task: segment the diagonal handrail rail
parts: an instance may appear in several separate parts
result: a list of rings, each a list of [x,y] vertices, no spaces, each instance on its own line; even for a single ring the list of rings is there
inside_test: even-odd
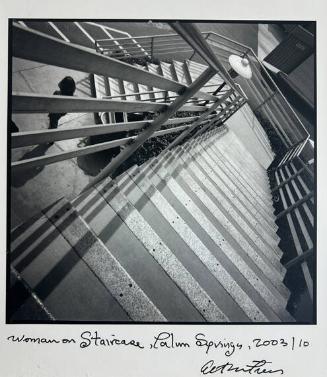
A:
[[[198,90],[217,73],[210,68],[207,68],[185,91],[185,92],[175,99],[173,103],[162,112],[158,116],[149,127],[146,128],[128,145],[126,147],[119,155],[112,159],[110,163],[84,188],[83,192],[113,173],[125,161],[156,131],[161,127],[163,123],[167,121],[178,109],[182,107],[187,100],[191,98]]]
[[[284,122],[291,124],[293,128],[298,128],[302,136],[304,136],[308,141],[309,135],[302,122],[276,84],[264,66],[259,60],[252,48],[248,46],[212,31],[201,32],[202,35],[208,35],[207,42],[215,54],[219,51],[216,49],[227,51],[231,54],[237,54],[241,56],[248,56],[253,59],[254,63],[260,67],[261,72],[264,72],[265,77],[262,77],[262,74],[255,69],[254,76],[256,79],[256,83],[255,88],[250,89],[251,91],[256,90],[256,96],[259,94],[257,85],[259,85],[264,93],[264,87],[262,81],[266,82],[268,79],[283,103],[279,104],[278,101],[274,105],[273,114],[278,116]],[[140,44],[152,38],[157,41],[158,45],[161,46],[160,37],[164,37],[163,40],[170,40],[172,46],[175,44],[174,40],[178,38],[178,34],[170,34],[146,36],[140,36]],[[275,118],[272,124],[276,130],[277,125],[280,130],[283,126],[279,120],[277,123]],[[297,137],[295,134],[292,140],[285,142],[288,146],[297,141]],[[283,141],[284,137],[279,130],[278,133]],[[289,119],[290,114],[294,118],[286,122],[286,118]],[[128,43],[128,38],[123,38],[124,43]],[[272,114],[268,114],[268,118],[271,118]],[[263,97],[263,102],[266,100]]]
[[[217,109],[219,105],[220,105],[233,93],[233,89],[230,89],[228,92],[217,101],[213,104],[211,106],[207,111],[200,116],[198,120],[196,120],[190,128],[182,133],[179,137],[174,140],[167,148],[171,149],[175,146],[182,142],[188,135],[190,133],[196,128],[198,127],[201,121]]]
[[[112,123],[97,125],[86,125],[79,127],[61,127],[58,129],[51,129],[32,131],[24,131],[11,134],[11,148],[18,148],[30,145],[34,145],[56,141],[101,135],[106,135],[128,131],[141,130],[146,124],[154,122],[151,120],[144,120],[140,121],[136,121],[117,123]],[[199,116],[190,116],[192,117],[171,118],[162,125],[164,126],[177,125],[181,123],[189,123],[199,118]]]
[[[15,23],[13,25],[13,56],[29,60],[37,61],[43,63],[76,70],[89,73],[93,73],[101,75],[139,83],[175,92],[179,92],[185,89],[186,86],[178,82],[147,71],[98,53],[91,49],[70,43],[37,31],[22,26]]]
[[[224,81],[228,83],[230,87],[234,89],[236,93],[243,97],[243,95],[236,86],[234,82],[225,68],[219,61],[212,50],[209,45],[194,25],[189,23],[185,23],[177,21],[170,24],[189,44],[202,58],[202,59],[224,79]]]
[[[106,99],[100,99],[88,97],[80,97],[62,96],[50,95],[52,96],[30,93],[21,93],[13,92],[12,97],[12,113],[64,113],[68,112],[72,113],[76,112],[79,113],[109,111],[136,112],[159,112],[170,106],[169,103],[162,102],[140,101],[122,101]],[[180,109],[180,111],[205,111],[207,106],[189,104],[185,104]]]

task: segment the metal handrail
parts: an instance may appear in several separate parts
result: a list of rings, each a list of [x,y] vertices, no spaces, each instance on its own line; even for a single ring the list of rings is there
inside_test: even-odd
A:
[[[255,72],[254,74],[257,80],[257,85],[262,86],[262,93],[266,90],[261,81],[265,81],[268,77],[269,82],[275,89],[274,93],[277,93],[282,103],[276,101],[271,105],[273,110],[267,115],[268,119],[273,115],[278,117],[273,121],[270,122],[274,128],[279,127],[279,129],[283,129],[283,124],[291,124],[296,134],[296,130],[298,130],[301,139],[309,140],[309,135],[301,121],[264,66],[259,60],[251,47],[250,47],[214,32],[210,31],[201,32],[201,34],[207,36],[207,42],[213,49],[218,48],[228,53],[237,54],[241,56],[247,55],[253,58],[255,63],[259,66],[266,76],[265,78],[259,76],[261,72]],[[166,51],[167,54],[170,53],[163,48],[161,46],[160,38],[168,40],[172,43],[169,45],[173,46],[176,41],[180,41],[178,34],[172,34],[167,34],[136,37],[146,42],[147,37],[154,45],[153,50],[148,52],[152,58],[157,54],[163,55]],[[289,147],[298,141],[298,136],[295,135],[285,144]],[[266,97],[255,107],[262,106],[269,98]],[[116,40],[128,41],[129,38],[117,38]],[[279,132],[278,133],[283,140],[288,140]],[[159,52],[158,48],[162,48],[162,52]],[[183,51],[174,50],[174,51],[182,53]],[[272,94],[268,92],[268,97]]]
[[[280,92],[266,70],[261,64],[255,55],[252,49],[242,44],[220,35],[214,32],[194,32],[194,28],[188,24],[184,25],[175,23],[181,30],[187,38],[186,42],[190,43],[190,51],[200,53],[215,70],[219,72],[235,91],[245,98],[244,88],[237,85],[230,78],[224,66],[217,60],[214,50],[210,49],[209,44],[215,49],[219,42],[222,50],[238,54],[246,54],[251,55],[254,60],[263,70],[276,88],[276,91]],[[125,63],[117,62],[117,60],[103,56],[103,63],[108,64],[108,74],[105,73],[106,69],[101,69],[101,73],[98,67],[99,54],[92,55],[90,55],[90,62],[93,67],[91,71],[97,71],[94,73],[120,78],[126,80],[126,76],[122,75],[118,68],[122,63],[124,69],[128,69],[131,79],[126,81],[136,81],[144,85],[148,85],[165,90],[173,92],[180,93],[188,87],[180,83],[129,65]],[[143,54],[148,52],[142,46],[142,40],[147,43],[147,40],[151,45],[151,53],[156,53],[156,47],[158,47],[157,53],[162,54],[169,53],[166,47],[168,41],[179,45],[183,40],[181,36],[177,34],[161,34],[159,35],[132,37],[123,37],[110,40],[114,45],[119,42],[129,43],[131,40],[133,48]],[[75,58],[69,61],[67,59],[50,63],[50,61],[53,57],[53,53],[50,57],[43,55],[40,58],[40,52],[37,52],[35,58],[43,61],[47,60],[49,64],[57,65],[67,67],[67,63],[71,69],[79,69],[78,62]],[[46,36],[47,41],[51,41],[57,49],[61,46],[70,53],[74,50],[79,50],[78,54],[90,54],[90,50],[69,44],[65,42],[54,42],[56,38]],[[32,48],[27,48],[21,40],[22,43],[14,44],[16,54],[20,47],[23,51],[23,55],[20,51],[18,55],[26,58],[31,54]],[[305,128],[298,118],[281,93],[281,97],[291,110],[296,122],[294,125],[303,131]],[[142,100],[143,101],[134,101],[146,105],[150,108],[156,109],[152,104]],[[129,105],[119,103],[119,107],[123,109],[132,109],[131,104]],[[41,36],[44,37],[44,34],[37,32],[32,32],[39,41]],[[19,25],[13,25],[23,33],[27,30]],[[95,40],[96,47],[101,42],[109,41],[107,39]],[[116,45],[115,49],[120,48],[120,54],[124,54],[124,47]],[[69,98],[69,103],[77,104],[76,99]],[[97,99],[94,103],[96,107],[100,105],[101,100]],[[276,105],[275,113],[280,112]],[[306,141],[310,137],[306,133]],[[171,43],[167,46],[170,50]],[[61,102],[57,97],[56,102]],[[277,116],[282,117],[282,112]],[[164,104],[162,110],[168,104]],[[203,36],[207,37],[205,42]],[[103,110],[105,107],[105,103],[103,103]],[[154,46],[157,42],[159,46]],[[259,72],[254,72],[257,76]],[[130,96],[138,95],[134,93]],[[81,100],[89,103],[89,101]],[[116,104],[112,103],[113,107]],[[279,119],[276,119],[277,124]],[[156,81],[155,84],[152,80]],[[196,97],[201,98],[201,96]]]
[[[132,101],[97,98],[82,98],[67,96],[58,96],[29,93],[14,93],[12,97],[12,113],[31,113],[94,112],[111,111],[134,112],[159,112],[159,116],[154,121],[132,127],[126,124],[125,129],[136,129],[140,131],[139,135],[127,140],[116,140],[70,151],[16,162],[11,165],[14,170],[22,168],[48,164],[74,157],[112,148],[116,146],[128,144],[124,150],[102,173],[92,184],[108,174],[108,169],[112,172],[132,153],[149,138],[153,135],[162,135],[187,128],[192,125],[175,127],[168,130],[160,130],[161,126],[172,121],[169,117],[179,111],[205,112],[206,106],[197,106],[193,104],[185,105],[192,97],[201,98],[212,101],[220,98],[199,91],[217,73],[209,68],[198,77],[189,87],[181,83],[99,54],[89,49],[66,42],[37,31],[13,24],[15,31],[14,35],[15,41],[13,51],[14,56],[42,62],[49,64],[93,73],[151,86],[178,93],[173,103],[157,103],[153,101]],[[37,137],[40,142],[49,142],[81,136],[82,130],[68,130],[62,129],[37,132]],[[16,134],[13,138],[15,146],[31,145],[33,136],[29,133],[26,134]],[[106,134],[115,132],[112,127],[106,127],[101,130],[97,126],[84,129],[86,135]],[[211,120],[211,113],[201,118],[201,122],[196,122],[199,126]],[[224,114],[224,106],[229,106],[229,101],[225,101],[223,106],[219,105],[220,113]],[[185,118],[181,122],[185,124],[189,119]],[[117,127],[116,132],[120,131],[122,127]],[[41,48],[34,49],[35,45]],[[175,121],[176,125],[181,121]],[[135,38],[124,38],[134,40]]]

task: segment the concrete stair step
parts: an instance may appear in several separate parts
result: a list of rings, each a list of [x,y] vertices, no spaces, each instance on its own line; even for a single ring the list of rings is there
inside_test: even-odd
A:
[[[231,160],[226,158],[224,154],[220,152],[220,151],[217,147],[214,151],[210,149],[210,155],[215,157],[220,160],[225,167],[225,171],[230,177],[234,177],[247,192],[256,200],[266,206],[271,209],[271,194],[269,197],[265,192],[260,192],[254,188],[244,176],[241,171],[237,169]],[[213,156],[212,155],[213,152]]]
[[[280,314],[284,320],[290,319],[289,315],[285,310],[290,294],[287,288],[281,282],[286,272],[285,268],[279,263],[275,269],[272,264],[262,258],[255,249],[255,244],[251,245],[246,239],[242,227],[236,228],[230,219],[228,213],[224,213],[214,202],[209,196],[205,187],[201,188],[201,177],[197,183],[187,172],[190,169],[183,171],[179,166],[174,170],[170,161],[167,165],[167,170],[172,171],[171,175],[181,186],[202,210],[219,231],[222,235],[233,248],[240,255],[242,259],[238,259],[238,265],[243,265],[243,273],[250,268],[255,275],[255,279],[259,278],[261,290],[269,303],[273,306],[275,311]],[[184,157],[172,154],[172,159],[178,161]],[[236,265],[237,259],[234,255],[233,260]],[[257,247],[259,253],[262,251]],[[192,177],[196,178],[197,174]],[[247,276],[250,280],[252,277]]]
[[[153,90],[157,93],[154,93],[155,100],[159,102],[165,102],[166,92],[158,88],[155,88],[154,86]],[[149,72],[154,73],[162,76],[160,68],[158,65],[150,63],[147,63],[147,68]]]
[[[263,270],[265,276],[269,277],[268,284],[274,292],[281,298],[285,300],[285,307],[290,294],[287,288],[281,282],[285,275],[285,269],[277,259],[271,257],[271,251],[266,247],[266,256],[262,251],[265,247],[254,231],[250,230],[245,221],[240,218],[231,207],[226,205],[226,199],[218,196],[216,191],[213,196],[208,189],[205,178],[200,172],[195,169],[193,170],[189,164],[184,164],[187,166],[183,171],[180,162],[183,158],[183,154],[171,153],[167,160],[161,162],[168,170],[172,171],[171,175],[180,183],[190,196],[197,195],[207,207],[205,211],[210,214],[211,220],[219,230],[222,225],[226,228],[221,230],[227,240],[231,243],[235,250],[244,250],[254,262],[256,266],[250,261],[252,268],[258,268]],[[252,233],[253,240],[249,238],[245,230]],[[218,207],[224,205],[225,212]],[[237,229],[235,225],[236,219],[239,222]],[[174,161],[177,161],[175,166],[174,168]],[[248,262],[248,257],[245,256]]]
[[[171,64],[164,62],[161,61],[160,63],[160,67],[162,75],[162,76],[167,78],[171,80],[175,80],[171,67]],[[168,96],[171,102],[173,101],[177,94],[173,92],[169,91],[168,92]]]
[[[174,161],[177,161],[174,174],[181,176],[188,180],[191,189],[195,192],[202,192],[202,194],[207,196],[206,201],[209,209],[215,214],[219,213],[219,206],[223,212],[223,217],[221,221],[225,221],[229,231],[238,239],[239,248],[246,247],[250,253],[253,246],[260,255],[254,257],[262,268],[264,268],[267,276],[270,276],[271,281],[282,280],[285,275],[285,270],[279,262],[277,258],[271,256],[271,251],[264,243],[259,236],[255,228],[251,228],[242,216],[234,209],[232,204],[210,183],[206,177],[196,166],[184,151],[179,152],[171,153],[171,157],[166,162],[166,169],[170,165],[172,170],[174,167]],[[225,216],[233,225],[233,227],[224,219]],[[178,162],[183,161],[183,165]],[[288,295],[286,295],[288,300]]]
[[[202,166],[204,170],[209,169],[218,177],[224,181],[226,186],[231,193],[238,198],[238,199],[262,224],[268,232],[272,242],[279,242],[279,239],[275,232],[276,230],[276,225],[269,214],[269,208],[265,207],[262,202],[257,200],[247,193],[234,177],[230,176],[229,171],[217,156],[218,153],[216,153],[211,149],[212,145],[205,143],[205,145],[199,144],[196,150],[199,152],[199,158],[197,162]]]
[[[191,84],[191,80],[190,80],[185,68],[185,64],[182,62],[181,62],[174,60],[173,63],[177,77],[178,81],[183,84],[188,86],[189,85]]]
[[[94,260],[95,254],[97,259],[101,253],[108,254],[107,249],[99,242],[95,236],[72,208],[67,201],[61,200],[43,214],[34,219],[33,223],[15,239],[11,249],[11,262],[13,267],[34,293],[38,299],[55,320],[63,320],[84,321],[88,320],[107,321],[115,321],[120,320],[131,321],[129,317],[119,304],[117,300],[103,282],[95,275],[96,267],[92,263],[98,264],[101,260]]]
[[[145,221],[124,195],[120,193],[114,182],[109,180],[102,183],[98,188],[92,192],[90,197],[82,196],[76,204],[79,212],[97,235],[111,250],[115,257],[133,280],[133,284],[137,284],[161,314],[163,320],[173,321],[200,322],[205,320],[166,272],[158,261],[163,262],[159,259],[161,246],[156,238],[157,244],[153,244],[155,238],[148,238],[151,232]],[[151,321],[161,320],[154,317]],[[123,203],[123,208],[119,207]]]
[[[256,196],[263,202],[263,204],[269,208],[272,208],[271,197],[270,192],[267,192],[266,182],[264,182],[265,188],[260,188],[255,182],[254,186],[248,184],[248,187],[251,187],[251,191],[253,191],[254,195],[257,194]],[[219,156],[224,159],[225,163],[225,165],[228,165],[230,170],[232,170],[236,172],[239,171],[239,172],[238,176],[245,177],[245,175],[248,179],[249,175],[244,174],[243,169],[240,171],[239,167],[235,161],[234,162],[235,158],[227,158],[228,154],[224,149],[224,153],[220,151],[220,143],[218,142],[213,146],[217,147],[214,149],[219,152]],[[226,143],[228,138],[228,137],[232,138],[234,133],[231,130],[229,135],[226,138]],[[230,146],[234,146],[235,144],[235,147],[239,148],[236,143],[234,144],[231,143]],[[242,181],[247,181],[244,177]],[[255,187],[255,191],[254,189],[253,187]]]
[[[154,99],[154,95],[146,92],[150,92],[153,91],[153,88],[149,86],[147,86],[143,84],[138,84],[139,92],[143,93],[145,93],[140,95],[140,99],[146,101],[153,101]],[[135,64],[134,64],[136,67],[141,69],[146,70],[146,67],[141,65]]]
[[[124,193],[147,221],[158,235],[165,243],[198,283],[210,298],[210,301],[216,306],[215,311],[220,311],[221,320],[226,321],[234,321],[238,318],[245,322],[250,320],[228,294],[206,267],[197,255],[200,255],[201,245],[194,253],[192,249],[199,241],[187,225],[159,192],[144,175],[140,174],[140,169],[136,166],[134,171],[131,171],[121,179],[118,184],[119,189]]]
[[[229,282],[232,281],[237,285],[238,294],[233,293],[233,289],[229,292],[251,319],[256,321],[259,315],[262,321],[264,317],[279,321],[279,317],[273,312],[270,307],[250,283],[244,277],[233,263],[225,254],[236,261],[237,257],[231,248],[218,232],[198,206],[196,206],[192,199],[182,188],[162,167],[158,168],[154,162],[150,167],[153,171],[146,174],[150,180],[175,209],[181,218],[183,218],[206,247],[214,256],[217,260],[219,268],[223,268],[220,272],[226,281],[222,282],[226,290],[231,289]],[[244,274],[249,274],[244,268],[244,266],[241,261],[239,266]],[[250,299],[249,303],[249,296],[254,299],[256,304]],[[141,167],[141,172],[147,173]]]
[[[205,175],[207,174],[208,180],[224,194],[237,208],[237,209],[254,228],[262,229],[261,235],[263,239],[270,247],[275,252],[272,254],[276,254],[276,258],[280,258],[282,254],[277,247],[277,243],[271,234],[274,231],[267,227],[261,227],[260,222],[264,225],[264,218],[260,216],[258,206],[248,202],[247,199],[241,191],[228,178],[219,167],[218,165],[214,166],[208,160],[204,160],[201,155],[198,155],[194,162],[198,169]]]
[[[125,94],[123,85],[122,80],[109,77],[108,78],[109,88],[110,92],[109,96],[121,96],[120,100],[123,96]],[[119,97],[116,98],[119,99]]]
[[[217,164],[219,160],[223,162],[218,164],[226,171],[226,174],[231,174],[235,176],[239,171],[239,176],[243,177],[243,182],[252,182],[249,175],[244,178],[244,168],[241,166],[236,166],[232,156],[228,156],[228,152],[224,151],[220,148],[224,143],[225,139],[229,139],[229,135],[230,131],[226,134],[226,136],[224,140],[218,138],[212,140],[213,142],[208,145],[208,151],[210,158],[216,161]],[[271,203],[271,195],[269,192],[269,199],[267,194],[257,188],[257,187],[251,190],[251,194],[248,199],[253,202],[254,198],[259,202],[263,208],[261,208],[261,213],[263,217],[266,217],[270,224],[270,227],[276,231],[277,227],[274,221],[275,219],[273,213],[274,209]],[[257,192],[257,195],[253,194],[253,191]],[[235,147],[234,145],[230,145],[230,148]],[[261,199],[257,200],[257,198],[258,197]],[[252,185],[255,187],[255,184]]]
[[[127,100],[132,101],[137,101],[140,99],[138,95],[134,95],[132,94],[138,93],[138,88],[137,84],[130,82],[124,80],[123,83],[124,87],[124,91],[127,96],[128,94],[128,97],[126,97]]]
[[[201,64],[193,61],[187,60],[186,59],[185,63],[189,71],[192,81],[192,82],[196,80],[207,68],[207,66]],[[207,84],[210,85],[218,86],[224,81],[217,75],[214,76],[214,77],[209,80]],[[213,91],[217,88],[214,88],[214,89],[210,91]]]
[[[166,310],[172,310],[176,312],[176,315],[190,320],[193,315],[193,321],[219,321],[226,320],[224,316],[212,300],[188,271],[169,248],[165,242],[165,239],[161,239],[158,235],[144,218],[121,192],[113,181],[109,182],[100,185],[99,190],[105,197],[116,212],[123,217],[125,223],[133,233],[145,247],[149,253],[165,271],[167,277],[171,279],[171,284],[176,284],[176,295],[183,294],[183,298],[180,298],[178,303],[173,303],[171,297],[174,293],[171,288],[165,304]],[[164,281],[159,281],[157,276],[156,280],[152,280],[152,285],[162,287]],[[142,269],[142,273],[146,274],[149,269]],[[187,307],[187,302],[193,307]]]
[[[258,192],[264,198],[271,204],[271,196],[268,183],[268,178],[266,173],[263,169],[261,165],[258,165],[256,161],[254,163],[252,156],[244,148],[244,147],[240,141],[236,136],[235,133],[230,130],[223,143],[216,143],[215,147],[219,149],[232,163],[249,181],[254,180],[253,186]],[[235,151],[231,150],[234,148],[238,149]]]
[[[259,237],[258,239],[256,236],[257,241],[260,239],[264,246],[265,245],[264,249],[271,258],[275,259],[279,262],[282,254],[274,241],[271,236],[271,229],[270,231],[263,227],[254,215],[249,212],[247,207],[243,203],[239,201],[237,197],[224,187],[225,183],[224,178],[218,179],[212,171],[206,166],[201,165],[201,159],[199,156],[196,161],[192,161],[195,170],[205,178],[206,184],[210,186],[214,190],[215,194],[219,193],[225,200],[229,201],[231,205],[239,216],[244,219],[245,222],[249,224],[249,226]],[[211,172],[210,176],[205,177],[205,169],[207,169]]]
[[[254,184],[260,188],[264,193],[265,191],[268,197],[270,193],[269,186],[269,181],[266,172],[262,167],[252,156],[245,148],[233,132],[230,132],[229,137],[230,141],[228,143],[228,138],[226,138],[226,144],[220,146],[223,151],[228,155],[233,156],[233,160],[237,165],[242,167],[247,175],[252,179],[254,179]],[[234,148],[230,148],[230,144],[233,144]]]
[[[205,70],[207,68],[206,66],[199,63],[193,62],[195,61],[186,60],[185,63],[185,69],[187,69],[189,73],[189,76],[191,80],[191,82],[195,81]],[[202,89],[203,92],[211,93],[215,91],[219,85],[223,84],[223,80],[217,75],[214,76],[214,77],[210,79]],[[224,89],[225,90],[230,88],[227,85]]]

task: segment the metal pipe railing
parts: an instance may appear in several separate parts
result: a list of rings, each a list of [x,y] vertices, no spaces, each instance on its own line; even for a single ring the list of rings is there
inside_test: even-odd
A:
[[[109,57],[95,53],[88,49],[79,47],[45,35],[39,32],[35,32],[15,24],[14,55],[55,65],[94,73],[134,82],[172,92],[179,93],[188,92],[187,86],[173,80],[143,70]],[[143,57],[144,53],[157,54],[166,54],[185,51],[177,47],[186,44],[190,46],[190,50],[200,55],[214,71],[219,73],[222,77],[241,97],[245,99],[245,92],[231,78],[223,64],[215,57],[225,53],[226,57],[230,53],[247,54],[252,57],[256,79],[256,85],[261,89],[252,88],[260,97],[266,93],[269,86],[261,83],[261,79],[269,79],[277,92],[278,88],[250,48],[213,32],[199,32],[192,24],[176,22],[171,25],[182,35],[174,34],[117,38],[109,42],[118,50],[120,55],[129,53],[127,46],[131,45],[131,53],[139,51]],[[113,98],[122,96],[111,96],[111,100],[96,99],[94,103],[91,99],[65,98],[48,96],[48,100],[42,96],[33,95],[23,96],[13,96],[13,111],[28,111],[32,106],[36,110],[44,112],[60,112],[85,111],[84,104],[91,111],[157,111],[165,113],[171,105],[164,103],[159,103],[144,101],[112,101]],[[292,125],[300,136],[304,127],[283,96],[278,92],[286,105],[279,103],[274,104],[273,110],[265,109],[274,120],[273,124],[279,125],[281,119],[292,121]],[[109,40],[104,39],[95,41],[96,48],[103,51]],[[205,111],[203,107],[191,105],[186,109],[184,105],[180,110]],[[141,90],[139,93],[126,94],[124,98],[144,94]],[[288,137],[282,127],[284,134],[279,134],[284,143]],[[294,119],[292,119],[283,106],[287,106],[292,110],[288,110]],[[35,45],[42,46],[36,51],[32,50]],[[226,120],[233,112],[231,111],[222,119]],[[146,51],[142,45],[142,40],[146,44]],[[261,68],[267,77],[262,77]],[[28,96],[31,102],[25,102]],[[288,139],[288,145],[294,141]],[[193,97],[201,98],[201,94]],[[51,107],[49,101],[53,101]],[[39,104],[35,103],[39,100]]]
[[[208,81],[216,74],[210,67],[205,72],[182,93],[176,100],[157,117],[149,127],[145,129],[134,139],[132,143],[126,146],[126,147],[119,155],[112,159],[110,163],[84,188],[83,192],[106,177],[112,175],[115,170],[125,161],[156,131],[175,113],[183,106],[185,102],[197,93],[202,87]]]
[[[193,24],[178,22],[174,22],[170,24],[188,43],[201,57],[208,65],[212,69],[216,71],[224,80],[232,88],[242,97],[242,93],[240,93],[234,82],[225,68],[219,61],[216,57],[214,53],[211,49],[208,44]]]
[[[296,137],[302,135],[301,139],[309,137],[308,133],[302,123],[285,98],[269,74],[269,73],[263,65],[258,59],[253,50],[244,44],[231,40],[231,39],[211,31],[199,33],[207,37],[207,42],[213,49],[215,53],[221,55],[223,50],[227,54],[247,55],[252,57],[255,63],[255,69],[257,64],[264,73],[266,77],[264,79],[261,74],[257,72],[256,76],[258,80],[255,86],[261,86],[264,92],[264,83],[268,78],[269,84],[273,86],[283,102],[283,104],[279,101],[273,101],[271,105],[276,118],[277,114],[282,119],[284,119],[283,123],[284,125],[291,124],[295,133],[298,128],[299,132],[298,136],[293,136],[296,144]],[[163,35],[157,35],[151,36],[156,43],[160,46],[160,38],[166,42],[168,39],[172,44],[179,42],[178,34],[165,34]],[[263,107],[265,102],[270,99],[266,97],[256,105]],[[276,127],[281,121],[271,121],[272,125]],[[150,36],[142,36],[138,39],[143,40]],[[128,41],[129,38],[119,38],[119,40]],[[293,145],[291,140],[285,143],[287,145]],[[151,54],[151,56],[156,53],[154,49]],[[160,53],[161,55],[165,53],[164,49]],[[286,136],[279,136],[283,139]],[[267,114],[269,118],[271,114]],[[293,119],[290,118],[291,115]]]

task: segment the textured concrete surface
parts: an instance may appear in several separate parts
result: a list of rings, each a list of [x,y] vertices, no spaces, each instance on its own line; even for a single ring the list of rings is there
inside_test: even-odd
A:
[[[101,321],[110,319],[115,320],[130,319],[116,303],[112,296],[99,281],[91,270],[79,257],[70,243],[63,236],[44,214],[38,218],[15,238],[11,248],[11,258],[13,266],[20,275],[34,292],[54,318],[58,320],[73,320],[77,321],[96,320]]]
[[[220,237],[216,229],[208,220],[201,211],[187,194],[168,173],[165,169],[160,166],[151,166],[154,170],[160,179],[164,181],[166,186],[173,192],[179,204],[184,206],[184,212],[187,211],[193,217],[188,219],[188,225],[192,227],[194,232],[195,227],[200,226],[201,230],[201,237],[202,242],[206,239],[205,244],[210,244],[210,250],[211,252],[217,260],[212,266],[214,270],[215,276],[219,277],[221,283],[249,317],[251,319],[255,321],[259,319],[261,321],[269,321],[265,314],[261,311],[243,289],[244,286],[240,286],[237,281],[242,280],[241,275],[235,271],[231,276],[230,271],[235,268],[222,251],[222,249],[228,248],[224,239]]]
[[[186,268],[198,282],[202,288],[206,291],[210,298],[224,314],[220,313],[220,318],[225,317],[225,321],[234,321],[237,317],[245,321],[249,320],[248,319],[220,284],[218,280],[210,273],[199,254],[203,246],[198,238],[160,192],[151,183],[147,178],[147,172],[141,171],[137,167],[123,178],[119,184],[120,190],[125,193],[145,219],[149,222],[158,235],[164,239],[167,245]]]
[[[136,283],[144,292],[165,317],[169,321],[201,321],[205,320],[170,278],[161,266],[137,237],[123,220],[123,213],[120,211],[121,218],[108,203],[108,200],[111,204],[111,196],[115,196],[115,192],[108,193],[108,195],[104,195],[98,191],[94,191],[87,197],[81,196],[82,201],[76,200],[74,203],[82,217],[86,220],[92,229],[103,242]],[[140,271],[148,271],[145,273],[140,273]],[[157,281],[157,285],[152,283]]]
[[[197,282],[175,256],[165,243],[154,231],[137,210],[127,201],[126,197],[117,191],[115,196],[110,198],[110,206],[123,218],[125,223],[142,243],[153,257],[163,268],[170,277],[185,295],[198,310],[205,319],[212,321],[217,321],[221,320],[221,313],[212,303],[209,296],[205,293]],[[104,192],[105,198],[110,192]]]
[[[90,180],[90,176],[83,171],[78,165],[82,165],[83,158],[64,161],[43,167],[28,169],[12,176],[11,205],[11,229],[63,196],[69,199],[77,195]],[[58,89],[57,84],[64,77],[68,75],[73,77],[77,85],[76,96],[87,97],[91,96],[89,76],[83,73],[28,61],[23,59],[14,58],[12,66],[12,86],[14,91],[34,93],[51,94]],[[57,142],[52,145],[29,146],[12,150],[12,160],[16,161],[25,158],[30,158],[69,150],[84,144],[83,138]],[[49,122],[47,114],[15,114],[11,117],[21,131],[28,131],[44,129],[48,128]],[[75,114],[66,115],[60,119],[59,126],[79,127],[85,125],[94,124],[93,114]]]
[[[118,315],[123,320],[129,317],[135,321],[147,320],[152,321],[165,321],[165,318],[150,300],[127,273],[99,238],[93,233],[85,222],[70,205],[65,201],[61,201],[46,212],[46,216],[50,219],[65,238],[74,248],[79,257],[83,260],[108,291],[108,297],[110,291],[113,297],[110,303],[114,310],[126,311]],[[85,314],[89,310],[85,308]]]
[[[203,201],[215,217],[219,216],[219,223],[223,224],[227,232],[232,235],[239,244],[238,248],[243,249],[249,253],[250,253],[252,258],[260,265],[260,268],[265,268],[266,265],[260,257],[253,253],[252,247],[242,235],[243,232],[252,239],[255,244],[260,240],[253,229],[243,219],[234,209],[231,204],[216,188],[205,176],[192,161],[188,160],[187,156],[180,155],[179,158],[184,159],[187,170],[181,172],[180,174],[184,179],[188,181],[190,186],[195,192],[200,193],[203,198]],[[236,229],[226,216],[233,219],[235,222],[239,223],[241,229]],[[217,202],[225,210],[223,214],[216,204]],[[263,242],[259,243],[260,249],[264,246]],[[276,280],[277,276],[273,275],[273,281]],[[270,274],[266,269],[266,274]],[[209,196],[211,192],[213,196]]]
[[[77,195],[95,173],[98,166],[103,166],[103,161],[95,156],[86,156],[76,159],[69,160],[40,168],[30,169],[12,177],[11,204],[11,229],[23,222],[46,206],[63,196],[69,199]],[[51,94],[57,89],[57,84],[65,75],[71,75],[77,83],[76,96],[91,96],[88,74],[79,72],[14,58],[12,64],[12,84],[13,90],[34,93]],[[211,30],[251,46],[256,51],[258,40],[258,25],[253,24],[201,23],[197,25],[202,31]],[[103,24],[117,30],[111,30],[109,34],[113,37],[119,37],[126,36],[126,32],[136,35],[163,34],[173,32],[169,25],[159,22],[103,22]],[[85,144],[85,140],[80,139],[55,142],[52,146],[46,145],[15,149],[12,154],[12,161],[65,151]],[[44,129],[48,128],[48,119],[47,114],[17,114],[12,117],[21,131]],[[65,22],[54,22],[69,41],[93,48],[93,42],[79,30],[77,26],[71,23],[69,28]],[[59,126],[80,126],[94,124],[93,114],[68,114],[59,120]],[[61,39],[63,37],[45,22],[31,21],[26,21],[27,26]],[[85,23],[80,24],[95,38],[104,38],[109,36],[94,27]]]
[[[258,128],[262,128],[249,106],[246,105],[230,117],[226,123],[242,142],[247,149],[253,156],[262,166],[265,169],[267,169],[274,159],[274,155],[270,147],[266,142],[264,138],[259,134]]]

